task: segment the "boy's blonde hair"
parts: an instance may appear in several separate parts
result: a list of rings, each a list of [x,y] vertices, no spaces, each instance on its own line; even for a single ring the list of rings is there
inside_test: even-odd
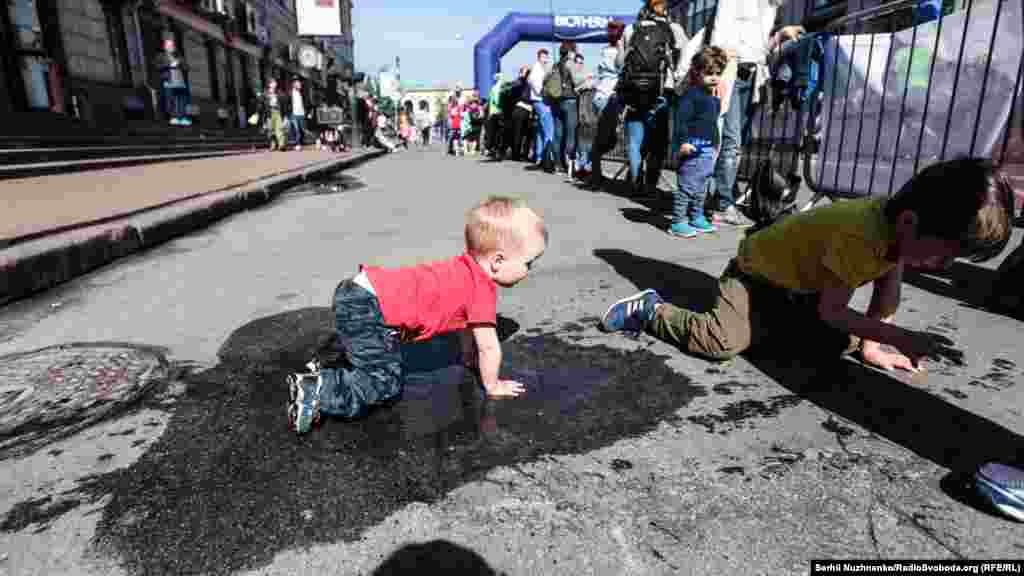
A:
[[[464,236],[467,249],[471,254],[478,255],[488,254],[497,250],[522,249],[526,242],[528,234],[533,233],[539,234],[547,244],[548,234],[543,219],[526,205],[522,199],[502,196],[491,196],[467,212]]]

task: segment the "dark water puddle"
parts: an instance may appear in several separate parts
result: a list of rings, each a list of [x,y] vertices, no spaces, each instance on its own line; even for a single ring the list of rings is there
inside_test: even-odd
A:
[[[99,549],[123,561],[130,572],[149,574],[226,574],[266,565],[281,551],[342,540],[353,541],[410,502],[431,502],[500,466],[514,466],[551,455],[586,453],[649,432],[706,391],[665,365],[668,357],[642,350],[628,351],[567,343],[561,331],[512,337],[504,343],[505,377],[522,379],[529,391],[527,397],[495,402],[482,402],[478,379],[456,363],[457,340],[440,338],[406,349],[410,372],[403,400],[356,423],[329,420],[302,439],[287,430],[284,405],[286,399],[285,374],[302,366],[319,341],[331,331],[332,313],[328,308],[307,308],[257,320],[236,330],[222,346],[219,366],[185,377],[188,385],[164,434],[132,466],[87,478],[76,490],[61,495],[61,502],[95,501],[108,496],[94,539]],[[2,527],[10,531],[70,509],[46,500],[21,503],[8,516]],[[505,339],[520,327],[503,318],[498,330]],[[752,411],[763,415],[778,409],[782,401]]]
[[[363,189],[367,187],[367,184],[359,178],[350,174],[343,173],[339,173],[325,178],[319,178],[310,182],[304,183],[290,189],[285,193],[288,197],[292,197],[316,195],[330,195]]]
[[[784,409],[798,405],[803,401],[799,396],[788,394],[771,397],[765,401],[746,399],[728,404],[721,409],[719,414],[704,414],[687,417],[688,421],[704,427],[708,433],[714,433],[725,434],[732,430],[745,427],[747,421],[754,419],[776,418]]]

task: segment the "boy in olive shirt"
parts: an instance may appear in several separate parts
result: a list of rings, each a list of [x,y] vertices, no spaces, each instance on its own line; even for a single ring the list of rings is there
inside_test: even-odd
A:
[[[1005,175],[988,159],[962,159],[933,164],[916,175],[891,198],[867,198],[840,202],[789,217],[745,238],[719,281],[719,293],[712,311],[698,313],[665,303],[654,290],[646,290],[612,304],[601,321],[605,331],[650,331],[657,337],[695,355],[718,360],[729,359],[755,345],[792,332],[796,321],[811,314],[819,331],[798,334],[801,348],[837,343],[836,353],[858,350],[865,362],[883,369],[919,370],[919,361],[940,351],[937,337],[890,324],[899,306],[903,271],[906,266],[922,269],[943,269],[962,256],[978,263],[996,257],[1006,246],[1012,233],[1013,191]],[[847,306],[856,288],[873,281],[874,291],[866,314]],[[889,345],[897,351],[888,351],[879,344]]]

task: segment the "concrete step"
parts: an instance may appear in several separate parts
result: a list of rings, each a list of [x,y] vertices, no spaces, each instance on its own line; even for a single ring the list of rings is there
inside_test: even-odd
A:
[[[264,146],[245,144],[231,148],[223,146],[204,151],[196,150],[186,152],[144,155],[112,156],[61,161],[39,162],[5,165],[0,165],[0,180],[5,180],[71,173],[89,170],[97,170],[147,164],[246,154],[265,150]]]
[[[173,142],[150,144],[130,143],[106,145],[66,145],[23,147],[0,147],[0,166],[5,168],[24,167],[29,165],[73,162],[102,159],[114,159],[182,154],[215,153],[229,151],[247,150],[264,144],[264,138],[249,138],[250,139],[215,140],[192,142]]]

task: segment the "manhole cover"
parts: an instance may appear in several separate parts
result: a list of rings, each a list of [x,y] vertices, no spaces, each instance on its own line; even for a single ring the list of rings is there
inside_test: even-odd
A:
[[[94,423],[141,396],[152,383],[167,375],[166,362],[161,354],[152,349],[138,346],[115,344],[68,344],[0,357],[0,453],[25,451],[36,448],[41,444],[74,432]]]

